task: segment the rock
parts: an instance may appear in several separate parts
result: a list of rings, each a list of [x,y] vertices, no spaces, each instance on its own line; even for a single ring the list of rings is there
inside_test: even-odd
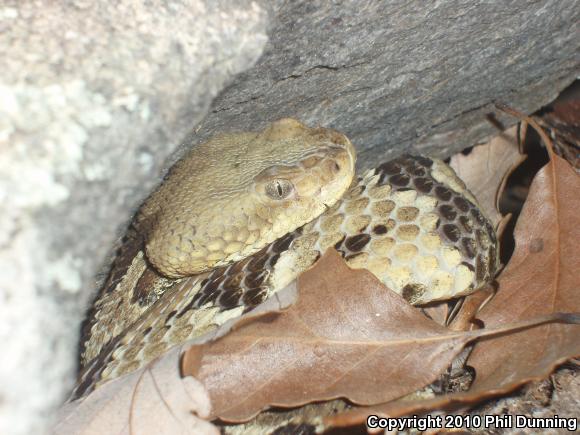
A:
[[[95,272],[106,272],[107,254],[135,207],[160,178],[164,168],[186,148],[216,132],[260,128],[274,119],[291,115],[308,124],[333,127],[346,133],[360,150],[359,167],[367,167],[409,148],[441,157],[485,139],[494,131],[485,118],[497,100],[529,113],[552,100],[578,73],[578,39],[573,27],[580,19],[576,0],[490,2],[356,1],[312,1],[188,0],[137,2],[43,2],[39,0],[0,8],[0,47],[4,62],[0,88],[0,192],[3,208],[0,218],[0,344],[0,433],[38,433],[73,382],[80,319],[96,287]],[[203,120],[211,101],[228,84]],[[231,81],[232,77],[253,65],[264,52],[257,64]],[[267,12],[270,18],[266,45]]]
[[[531,113],[555,98],[558,92],[573,81],[579,70],[578,50],[580,42],[574,27],[580,18],[580,10],[576,0],[553,0],[531,4],[527,1],[492,2],[447,1],[443,2],[403,1],[303,1],[282,2],[277,11],[266,52],[255,67],[243,74],[215,101],[196,138],[202,139],[216,131],[259,128],[269,121],[285,116],[294,116],[308,124],[317,124],[338,129],[346,134],[358,148],[360,168],[372,166],[378,161],[410,149],[435,156],[445,157],[477,142],[483,142],[497,132],[485,118],[485,114],[495,112],[493,102],[500,101],[526,113]],[[500,116],[511,125],[515,120]]]
[[[147,190],[156,184],[164,158],[205,115],[213,98],[235,75],[256,62],[266,42],[267,13],[255,2],[223,0],[158,1],[100,2],[83,1],[66,2],[22,2],[0,8],[0,47],[3,63],[0,85],[0,167],[2,211],[0,215],[0,356],[0,434],[41,433],[47,419],[64,398],[74,383],[79,325],[95,285],[95,272],[105,263],[118,230]]]

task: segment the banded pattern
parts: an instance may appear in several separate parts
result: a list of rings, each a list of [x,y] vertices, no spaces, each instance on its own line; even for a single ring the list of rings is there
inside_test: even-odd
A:
[[[86,367],[75,393],[78,397],[104,381],[138,369],[173,346],[212,330],[257,305],[285,286],[313,264],[326,249],[334,247],[342,254],[350,267],[368,269],[390,288],[413,304],[423,304],[436,300],[448,299],[471,293],[493,280],[498,267],[497,242],[493,227],[478,208],[476,200],[463,183],[445,163],[423,157],[406,155],[376,167],[356,180],[341,200],[315,220],[277,240],[250,257],[230,265],[192,277],[174,280],[161,277],[146,262],[141,251],[127,269],[125,288],[123,281],[103,297],[101,309],[110,308],[102,319],[109,318],[117,307],[130,306],[129,316],[117,320],[125,331],[111,333],[108,342],[102,337],[92,354],[85,354]],[[102,325],[97,321],[92,323],[93,336],[101,331]]]

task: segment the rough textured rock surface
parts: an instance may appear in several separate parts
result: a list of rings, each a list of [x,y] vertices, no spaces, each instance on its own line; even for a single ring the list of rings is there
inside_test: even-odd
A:
[[[483,2],[460,0],[427,2],[402,0],[380,1],[304,1],[279,2],[265,54],[255,67],[240,76],[214,103],[211,113],[204,121],[197,137],[204,137],[215,131],[260,127],[265,123],[283,116],[295,116],[308,124],[318,124],[342,130],[359,149],[359,167],[373,166],[380,157],[392,156],[410,148],[437,156],[446,156],[488,136],[494,130],[484,115],[494,112],[493,101],[502,101],[524,112],[531,112],[554,99],[559,91],[574,79],[580,65],[578,33],[580,10],[578,0],[563,0]]]
[[[337,128],[349,135],[360,151],[360,166],[370,166],[378,159],[411,147],[440,157],[485,138],[492,130],[484,116],[493,110],[492,101],[500,100],[528,113],[550,101],[578,74],[580,41],[577,37],[580,12],[577,0],[507,1],[501,2],[393,0],[308,1],[196,0],[129,2],[19,2],[12,0],[0,6],[0,52],[3,64],[0,86],[0,247],[0,433],[36,433],[72,383],[79,322],[116,235],[147,191],[160,179],[166,159],[189,132],[187,143],[200,141],[215,132],[254,129],[283,116],[294,116],[305,122]],[[234,75],[254,64],[266,47],[257,65],[241,75],[215,100],[210,114],[200,123],[212,99]],[[270,19],[266,45],[266,8]]]
[[[110,251],[117,227],[126,220],[143,194],[155,184],[164,158],[204,115],[213,99],[235,74],[254,64],[266,43],[267,12],[255,2],[231,0],[150,1],[98,2],[84,1],[64,2],[43,1],[3,3],[0,9],[0,55],[3,63],[0,84],[0,247],[0,434],[39,433],[47,417],[71,387],[74,379],[79,326],[83,312],[95,284],[95,274]]]

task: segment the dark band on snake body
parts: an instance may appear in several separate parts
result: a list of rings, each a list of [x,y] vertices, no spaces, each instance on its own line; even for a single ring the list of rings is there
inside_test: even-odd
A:
[[[474,278],[460,294],[471,292],[492,280],[498,267],[496,237],[492,226],[479,210],[471,194],[455,180],[446,181],[446,170],[442,163],[420,156],[405,155],[381,165],[355,181],[342,200],[317,219],[267,245],[256,253],[231,265],[219,267],[205,274],[197,280],[193,278],[168,279],[145,269],[137,279],[132,295],[132,301],[153,313],[158,311],[162,321],[151,330],[151,325],[157,319],[145,317],[141,324],[126,330],[103,347],[97,357],[87,365],[77,390],[79,395],[93,388],[96,382],[100,382],[105,368],[116,362],[113,353],[122,346],[146,346],[151,337],[165,337],[176,324],[188,326],[187,321],[202,310],[215,309],[217,313],[228,313],[240,307],[244,313],[259,304],[281,288],[273,288],[275,282],[284,282],[281,265],[295,264],[297,273],[308,267],[323,253],[322,242],[328,236],[327,246],[336,248],[351,267],[366,267],[412,304],[428,302],[433,290],[414,277],[406,278],[402,275],[389,275],[390,268],[404,266],[407,257],[412,258],[412,266],[416,268],[419,260],[424,261],[437,257],[437,261],[445,263],[448,254],[451,259],[458,257],[455,268],[462,268]],[[436,241],[441,247],[427,246],[422,238]],[[431,250],[437,253],[430,256],[423,253]],[[175,300],[176,295],[182,295],[184,299]],[[298,264],[293,255],[304,262]],[[422,225],[433,225],[429,230]],[[433,269],[433,276],[440,272]]]

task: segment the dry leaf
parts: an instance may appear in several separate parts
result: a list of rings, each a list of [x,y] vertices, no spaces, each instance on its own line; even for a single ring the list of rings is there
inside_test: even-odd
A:
[[[209,391],[213,408],[212,415],[228,421],[245,421],[270,405],[287,407],[345,396],[355,403],[366,404],[387,401],[410,393],[430,383],[443,371],[471,337],[461,334],[451,334],[443,327],[428,319],[398,295],[388,289],[366,270],[350,270],[337,253],[333,249],[321,258],[315,267],[300,277],[298,282],[299,296],[295,305],[279,315],[267,315],[241,327],[216,342],[193,347],[184,354],[183,373],[200,379]]]
[[[484,307],[478,316],[488,328],[555,312],[580,312],[580,214],[580,176],[576,174],[568,163],[559,157],[553,156],[552,160],[536,175],[515,230],[516,247],[509,264],[498,280],[499,289],[494,299]],[[547,376],[556,365],[569,358],[580,354],[580,325],[553,325],[541,327],[478,344],[468,362],[477,370],[477,377],[473,386],[474,390],[499,389],[510,389],[528,380]]]
[[[177,435],[181,434],[204,435],[219,435],[218,429],[206,420],[210,413],[210,400],[204,388],[195,378],[181,379],[178,365],[180,348],[175,348],[145,368],[109,382],[97,389],[84,399],[68,403],[61,409],[57,417],[57,422],[52,431],[53,434],[82,435],[120,434],[143,435]]]
[[[433,320],[437,323],[445,327],[452,311],[452,308],[448,302],[449,301],[437,301],[421,308],[424,315]]]
[[[482,209],[496,228],[502,217],[498,211],[497,204],[498,193],[502,190],[506,180],[513,170],[525,160],[526,156],[519,153],[517,138],[517,125],[494,138],[487,144],[475,146],[468,155],[456,154],[451,159],[450,165],[464,182],[477,199]]]
[[[351,270],[334,250],[329,250],[315,267],[298,279],[299,298],[295,305],[280,314],[268,314],[248,322],[216,342],[193,346],[183,356],[183,375],[192,375],[201,381],[209,392],[213,408],[212,417],[235,422],[246,421],[268,406],[294,407],[310,402],[345,397],[358,405],[384,402],[412,393],[435,380],[447,367],[467,342],[481,336],[504,333],[508,330],[554,321],[579,321],[580,317],[546,316],[497,329],[466,332],[452,332],[427,318],[382,284],[369,271]]]
[[[489,285],[488,286],[472,294],[465,297],[460,309],[449,325],[449,329],[457,331],[465,331],[470,330],[475,326],[477,326],[474,321],[481,308],[488,300],[494,296],[495,292],[493,286]]]

